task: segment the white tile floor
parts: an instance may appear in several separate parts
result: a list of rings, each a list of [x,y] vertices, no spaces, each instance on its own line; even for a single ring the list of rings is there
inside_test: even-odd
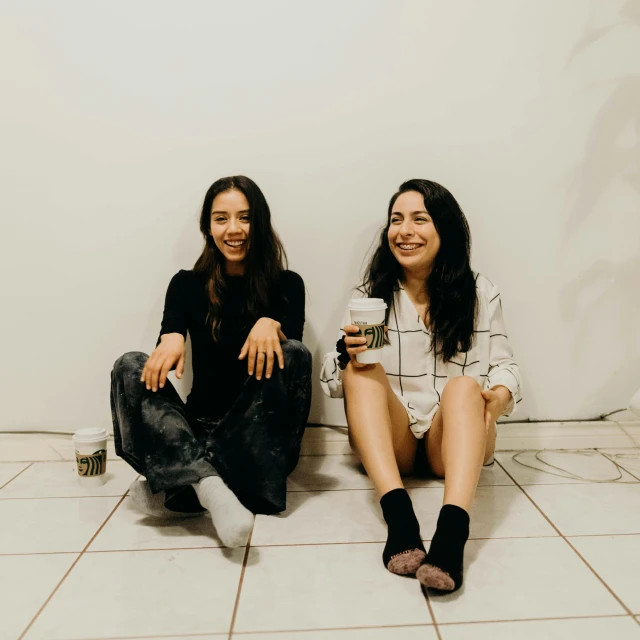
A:
[[[107,484],[90,492],[77,485],[70,447],[64,437],[0,434],[0,640],[143,640],[243,638],[257,640],[494,640],[640,638],[640,448],[638,424],[610,422],[590,433],[586,425],[554,424],[532,434],[521,425],[502,428],[496,464],[483,470],[473,511],[464,588],[451,596],[424,595],[415,579],[394,577],[383,568],[380,557],[386,531],[370,482],[350,455],[340,430],[309,431],[300,463],[291,478],[288,511],[278,517],[257,516],[249,547],[230,551],[221,547],[206,517],[157,522],[133,512],[125,492],[136,474],[110,451]],[[415,478],[407,482],[427,541],[432,534],[443,493],[441,481]],[[537,450],[504,451],[517,441],[537,444]],[[552,446],[569,442],[577,451],[555,451]]]

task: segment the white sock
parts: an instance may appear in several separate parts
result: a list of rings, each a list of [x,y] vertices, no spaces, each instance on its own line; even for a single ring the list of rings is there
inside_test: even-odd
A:
[[[150,488],[146,479],[140,479],[135,481],[130,485],[129,492],[130,499],[133,506],[136,510],[149,516],[166,518],[187,517],[201,514],[195,513],[185,513],[173,511],[168,509],[164,506],[165,500],[165,492],[163,491],[156,494],[152,493]]]
[[[254,515],[242,505],[236,496],[219,476],[211,476],[202,479],[199,483],[193,485],[200,502],[210,513],[216,531],[220,539],[225,546],[231,548],[242,546],[246,543],[254,521]]]

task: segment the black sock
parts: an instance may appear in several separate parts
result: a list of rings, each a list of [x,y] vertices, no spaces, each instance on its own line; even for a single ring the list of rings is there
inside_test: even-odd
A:
[[[416,574],[421,583],[425,586],[444,591],[456,591],[463,583],[463,568],[464,548],[469,536],[469,514],[463,509],[455,505],[447,504],[442,507],[437,523],[437,527],[426,558]]]
[[[412,507],[411,499],[405,489],[398,488],[388,492],[381,498],[380,502],[384,518],[388,526],[388,537],[383,553],[383,564],[390,571],[397,574],[406,575],[414,574],[427,553],[421,540],[419,524]]]

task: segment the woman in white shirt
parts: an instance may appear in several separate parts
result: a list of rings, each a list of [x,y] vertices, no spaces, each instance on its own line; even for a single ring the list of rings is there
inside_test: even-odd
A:
[[[363,282],[353,296],[383,298],[387,304],[387,338],[380,365],[359,365],[355,354],[366,350],[365,338],[356,336],[358,329],[346,319],[335,351],[325,356],[320,379],[324,392],[333,397],[344,397],[351,446],[363,464],[379,495],[384,518],[388,525],[388,539],[382,556],[386,568],[395,574],[416,575],[424,586],[452,592],[462,585],[464,548],[469,534],[469,512],[483,464],[491,462],[496,438],[496,419],[511,413],[521,398],[521,377],[506,336],[498,288],[470,268],[471,237],[466,219],[454,197],[441,185],[427,180],[409,180],[391,197],[387,222]],[[419,525],[400,476],[412,473],[418,461],[426,459],[433,474],[446,479],[443,504],[428,554],[422,545]]]

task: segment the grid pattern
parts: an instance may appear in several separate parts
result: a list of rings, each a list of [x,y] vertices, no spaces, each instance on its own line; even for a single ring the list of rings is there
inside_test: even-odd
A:
[[[481,274],[476,274],[476,285],[478,297],[478,313],[471,349],[445,362],[434,353],[429,332],[403,287],[398,284],[388,318],[388,343],[382,348],[381,363],[392,389],[405,407],[409,416],[409,426],[417,437],[422,437],[429,428],[441,401],[441,395],[448,381],[455,377],[465,375],[473,378],[486,390],[502,384],[510,390],[512,399],[504,414],[510,415],[522,400],[520,373],[507,338],[500,294],[497,287]],[[338,366],[338,352],[334,351],[325,355],[320,375],[320,383],[325,393],[332,397],[342,397],[342,372]],[[350,322],[348,309],[343,319],[343,327]],[[362,289],[356,289],[353,297],[362,297],[364,293]]]
[[[12,602],[0,618],[0,639],[45,640],[222,638],[312,640],[340,640],[504,638],[640,638],[640,593],[637,587],[640,564],[640,426],[610,423],[593,429],[609,427],[630,438],[624,447],[611,448],[605,434],[600,449],[499,451],[494,465],[483,470],[473,510],[464,588],[449,597],[422,593],[416,580],[389,575],[381,564],[385,529],[371,484],[352,455],[304,455],[290,479],[288,511],[280,517],[258,516],[246,547],[231,551],[222,549],[206,517],[157,522],[133,512],[125,491],[136,474],[110,452],[107,484],[89,493],[77,485],[68,442],[29,436],[0,436],[0,521],[0,588]],[[407,482],[426,542],[433,532],[444,489],[440,480],[410,478]],[[321,430],[309,429],[304,452],[323,453],[316,443],[345,445],[345,434],[335,429],[322,439]]]

